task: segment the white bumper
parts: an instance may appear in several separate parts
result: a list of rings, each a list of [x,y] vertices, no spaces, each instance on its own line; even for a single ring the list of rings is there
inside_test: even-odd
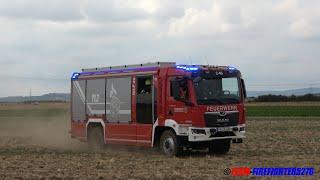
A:
[[[188,127],[188,131],[183,135],[187,135],[188,137],[188,141],[193,142],[204,141],[208,141],[218,139],[240,139],[245,138],[245,125],[237,125],[239,126],[223,127],[208,127],[204,128],[192,127]]]

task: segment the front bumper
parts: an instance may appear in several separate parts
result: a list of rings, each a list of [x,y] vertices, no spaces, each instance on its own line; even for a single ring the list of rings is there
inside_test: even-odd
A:
[[[245,125],[237,125],[239,126],[221,127],[209,127],[203,128],[193,127],[189,127],[187,132],[186,134],[188,137],[188,141],[193,142],[205,141],[209,141],[217,139],[240,139],[245,138]]]

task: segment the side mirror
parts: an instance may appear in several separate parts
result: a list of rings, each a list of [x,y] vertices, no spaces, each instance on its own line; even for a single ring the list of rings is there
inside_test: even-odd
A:
[[[197,77],[193,79],[194,84],[195,83],[198,83],[203,79],[199,76],[197,76]]]
[[[181,99],[180,96],[179,91],[180,85],[178,80],[173,80],[171,83],[171,88],[172,96],[173,96],[175,100],[179,100]]]
[[[243,90],[243,94],[245,99],[247,98],[247,94],[245,84],[243,79],[241,79],[241,85]]]

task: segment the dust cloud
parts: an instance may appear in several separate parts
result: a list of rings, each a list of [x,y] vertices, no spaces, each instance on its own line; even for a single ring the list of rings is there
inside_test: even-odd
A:
[[[86,150],[87,148],[86,143],[80,142],[77,140],[71,138],[69,133],[70,127],[70,122],[67,117],[12,117],[0,117],[0,147],[4,148],[17,147],[25,147],[32,146],[48,148],[52,149],[65,150]]]

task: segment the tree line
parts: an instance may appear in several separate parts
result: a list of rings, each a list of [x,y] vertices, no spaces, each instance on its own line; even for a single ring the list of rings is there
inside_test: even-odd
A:
[[[320,97],[319,95],[311,94],[307,94],[299,96],[293,95],[289,96],[279,95],[274,95],[268,94],[270,95],[263,95],[259,96],[252,101],[259,102],[292,102],[309,101],[320,101]]]

